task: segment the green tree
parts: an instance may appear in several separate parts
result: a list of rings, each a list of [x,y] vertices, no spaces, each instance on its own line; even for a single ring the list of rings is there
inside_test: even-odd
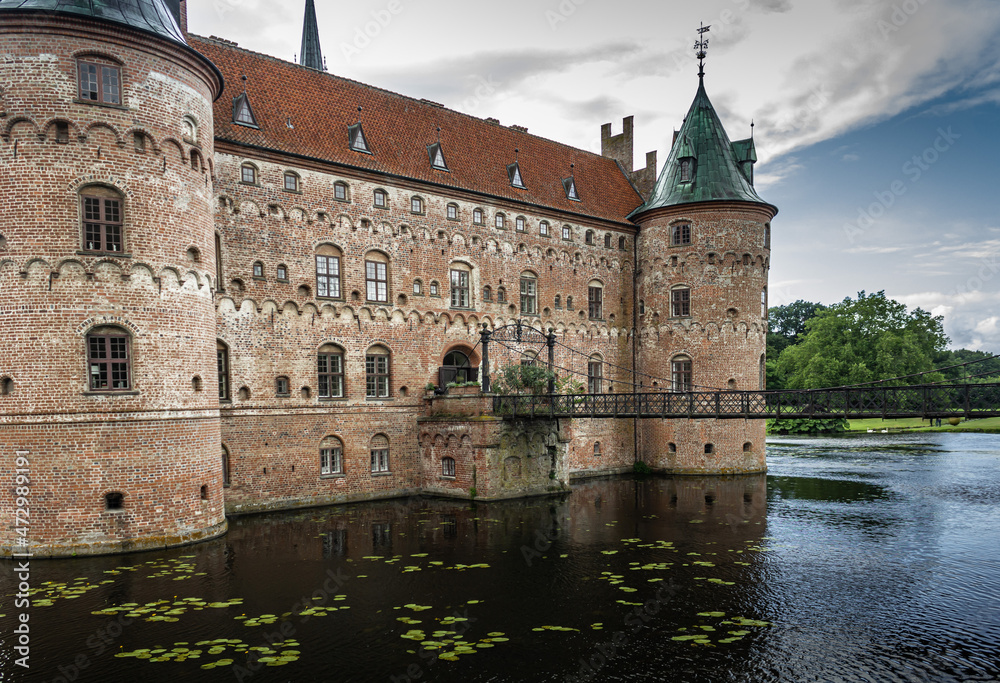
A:
[[[942,370],[946,380],[957,383],[992,383],[997,382],[1000,375],[1000,359],[987,352],[964,349],[944,351],[935,358],[935,366],[940,367],[954,366],[977,361],[973,364]],[[980,377],[974,375],[985,375]]]
[[[862,290],[856,299],[847,298],[843,301],[819,312],[805,323],[805,332],[799,343],[786,347],[778,359],[776,369],[787,389],[821,388],[864,383],[931,370],[949,341],[943,330],[943,316],[933,316],[919,308],[909,312],[906,306],[885,296],[884,292],[868,295]],[[899,381],[905,385],[943,380],[943,374],[933,373]]]
[[[768,326],[767,345],[768,357],[772,357],[776,360],[782,351],[789,346],[797,343],[799,335],[803,335],[806,330],[806,323],[826,308],[823,304],[798,300],[790,304],[770,308],[768,312]]]

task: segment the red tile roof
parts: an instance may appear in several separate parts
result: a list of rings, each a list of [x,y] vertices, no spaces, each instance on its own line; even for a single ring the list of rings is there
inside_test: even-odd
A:
[[[245,50],[225,42],[189,35],[189,44],[216,64],[225,77],[226,89],[215,103],[215,135],[225,140],[411,178],[612,221],[627,222],[627,216],[643,202],[614,160],[382,89]],[[247,75],[246,90],[260,131],[232,123],[232,100],[243,92],[242,75]],[[348,126],[357,123],[362,106],[361,120],[372,155],[351,151],[348,145]],[[426,146],[438,140],[438,126],[444,155],[450,172],[433,170]],[[526,190],[511,188],[506,166],[515,160],[515,149],[519,149],[518,159]],[[580,202],[568,200],[562,180],[570,175],[572,163]]]

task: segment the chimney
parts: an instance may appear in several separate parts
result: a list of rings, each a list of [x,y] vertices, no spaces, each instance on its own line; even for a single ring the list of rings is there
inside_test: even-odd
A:
[[[180,0],[180,27],[184,35],[187,35],[188,31],[187,1],[188,0]]]

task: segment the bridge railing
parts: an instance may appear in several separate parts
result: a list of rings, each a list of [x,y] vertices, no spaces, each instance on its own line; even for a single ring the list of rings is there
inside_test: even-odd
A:
[[[496,415],[522,418],[543,417],[707,417],[753,419],[817,417],[942,417],[960,415],[971,417],[1000,415],[1000,384],[957,384],[953,385],[928,385],[772,391],[665,392],[617,394],[576,394],[498,395],[493,397],[493,410]]]

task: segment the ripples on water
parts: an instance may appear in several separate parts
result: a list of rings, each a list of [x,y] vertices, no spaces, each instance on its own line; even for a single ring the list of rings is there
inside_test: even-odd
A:
[[[1000,642],[1000,437],[989,435],[867,435],[853,438],[775,439],[768,443],[768,477],[612,479],[581,483],[569,497],[485,504],[419,499],[236,518],[227,537],[193,547],[130,556],[33,562],[33,587],[46,581],[92,587],[73,598],[56,591],[53,606],[32,608],[32,672],[26,677],[14,669],[9,637],[15,611],[8,596],[1,600],[0,681],[54,681],[83,657],[79,681],[236,681],[245,653],[209,654],[204,641],[226,639],[266,648],[273,633],[297,641],[298,659],[280,667],[262,667],[245,681],[736,681],[998,681]],[[157,602],[172,608],[185,597],[218,602],[241,597],[243,605],[183,609],[168,622],[130,618],[119,634],[112,616],[91,614],[109,607]],[[436,629],[461,631],[465,642],[491,645],[446,662],[401,634],[421,628],[427,640],[446,640]],[[197,658],[156,663],[114,653],[176,648],[202,651]],[[301,598],[314,605],[346,607],[322,616],[302,616]],[[321,590],[339,576],[343,600],[329,599]],[[274,615],[274,623],[245,626],[241,615]],[[727,624],[737,617],[766,621],[770,626]],[[227,656],[235,663],[208,670],[201,667]],[[0,576],[4,596],[12,593],[9,570]],[[447,617],[469,619],[442,626]],[[636,604],[650,607],[638,617]]]

